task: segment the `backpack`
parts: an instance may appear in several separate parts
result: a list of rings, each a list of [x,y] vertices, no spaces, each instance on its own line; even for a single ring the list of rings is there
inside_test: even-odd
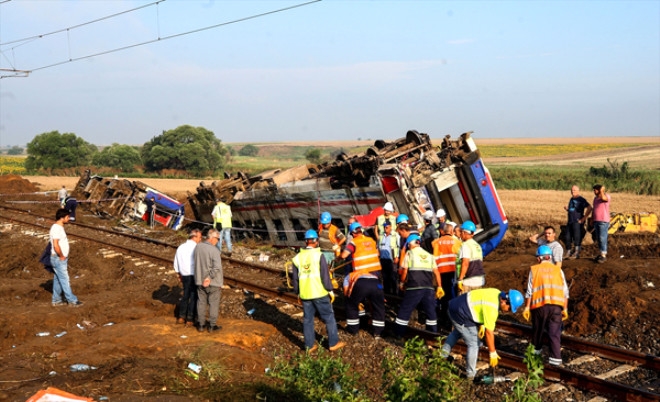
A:
[[[44,269],[51,273],[54,273],[54,270],[50,260],[52,248],[51,242],[49,240],[46,247],[42,253],[39,259],[39,262],[44,265]]]

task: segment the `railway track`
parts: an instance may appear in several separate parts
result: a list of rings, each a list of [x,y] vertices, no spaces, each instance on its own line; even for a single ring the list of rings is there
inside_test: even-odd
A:
[[[640,387],[626,383],[625,378],[646,378],[649,382],[657,383],[660,370],[660,357],[595,343],[574,337],[562,335],[562,346],[567,359],[563,367],[545,366],[544,376],[552,385],[545,388],[543,392],[552,392],[568,385],[600,394],[615,400],[638,401],[660,401],[660,394],[656,385]],[[158,270],[170,266],[177,246],[157,240],[75,222],[67,227],[68,234],[73,239],[100,244],[99,252],[103,258],[129,258],[135,267],[158,266]],[[228,285],[239,288],[290,304],[298,305],[297,296],[285,291],[281,285],[285,271],[226,257],[225,281]],[[529,326],[500,320],[497,325],[498,341],[505,345],[498,345],[498,352],[502,358],[500,366],[512,371],[507,376],[513,378],[527,372],[521,354],[527,344],[531,330]],[[0,220],[7,221],[9,225],[16,225],[16,229],[26,235],[47,239],[52,220],[15,208],[1,206],[0,210],[10,211],[12,216],[0,212]],[[426,340],[429,345],[439,347],[437,340],[438,335],[410,327],[409,336],[418,336]],[[270,273],[261,280],[246,279],[239,274],[253,270]],[[611,370],[594,374],[592,367],[596,362],[603,366],[602,361],[610,362]],[[482,361],[488,361],[487,351],[481,350]],[[461,354],[465,354],[464,346],[456,345]],[[338,302],[336,309],[339,316],[343,310]],[[387,324],[391,329],[393,324],[390,320]],[[392,301],[396,298],[388,297]]]

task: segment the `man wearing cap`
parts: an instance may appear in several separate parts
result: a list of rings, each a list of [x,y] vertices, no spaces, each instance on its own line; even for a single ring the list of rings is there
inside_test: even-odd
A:
[[[468,220],[461,225],[461,238],[463,242],[460,251],[461,266],[458,275],[457,287],[461,294],[483,287],[485,284],[485,273],[483,265],[483,254],[481,246],[473,238],[476,231],[476,226],[473,222]]]
[[[384,291],[388,294],[397,294],[397,272],[394,266],[398,267],[399,257],[399,248],[398,237],[396,233],[392,233],[392,225],[388,220],[384,224],[384,232],[379,239],[378,245],[383,276]]]
[[[317,312],[326,326],[330,351],[335,351],[345,346],[345,342],[339,342],[337,326],[332,306],[334,296],[330,273],[325,257],[319,247],[318,234],[311,228],[305,235],[306,248],[302,249],[292,260],[294,268],[292,272],[292,282],[294,290],[302,302],[304,314],[303,323],[303,331],[306,351],[314,352],[319,348],[315,338],[314,323],[314,316]]]
[[[486,288],[471,291],[452,300],[449,304],[449,313],[454,329],[447,338],[442,347],[442,356],[448,357],[454,345],[462,338],[467,346],[467,378],[472,381],[476,375],[476,368],[479,346],[479,338],[486,337],[486,344],[490,353],[490,367],[497,366],[500,358],[495,349],[494,334],[495,325],[500,311],[505,312],[510,311],[514,313],[524,302],[523,296],[519,291],[512,289],[506,292],[493,288]]]
[[[221,298],[221,289],[223,285],[223,273],[221,261],[221,254],[216,245],[220,240],[220,233],[215,229],[210,229],[207,234],[207,240],[199,243],[195,248],[193,255],[195,271],[194,275],[197,288],[197,297],[198,331],[202,333],[206,327],[209,332],[219,331],[221,327],[217,325],[217,321],[219,313],[219,305]],[[208,312],[208,323],[206,320],[207,310]]]
[[[405,294],[397,315],[395,332],[397,336],[404,336],[410,318],[417,305],[426,313],[426,331],[437,332],[436,298],[440,298],[444,295],[441,286],[441,278],[432,255],[420,246],[420,235],[409,235],[408,244],[409,249],[399,271],[401,283],[405,285]]]
[[[359,305],[366,299],[370,299],[372,306],[372,321],[374,337],[379,338],[385,326],[385,315],[383,286],[381,282],[381,269],[377,244],[373,239],[363,234],[360,222],[354,222],[349,229],[353,238],[341,254],[341,258],[345,259],[350,256],[352,257],[352,271],[344,279],[344,293],[348,299],[346,306],[346,328],[348,333],[358,334],[360,323],[359,314],[360,316]]]
[[[320,217],[320,223],[318,229],[319,246],[325,257],[328,264],[331,265],[337,255],[338,257],[341,252],[341,247],[346,241],[346,237],[338,227],[332,223],[332,215],[328,212],[323,212]]]
[[[377,242],[380,235],[384,233],[384,229],[383,225],[385,221],[390,221],[390,223],[393,223],[395,218],[393,214],[394,214],[394,208],[392,202],[386,202],[383,207],[383,215],[379,215],[377,218],[375,232]]]
[[[527,290],[525,296],[525,309],[522,315],[529,322],[531,313],[533,334],[532,339],[536,354],[541,354],[544,333],[548,334],[550,350],[549,364],[557,366],[562,364],[560,340],[561,341],[562,322],[568,318],[567,308],[568,304],[569,292],[563,272],[560,267],[552,263],[552,250],[546,245],[540,245],[536,253],[538,263],[532,266],[528,278]]]
[[[425,226],[421,236],[421,247],[429,253],[433,253],[433,248],[432,244],[434,240],[438,238],[438,231],[433,223],[434,216],[433,211],[426,211],[423,215]]]
[[[456,278],[456,263],[461,247],[461,242],[452,236],[452,225],[447,222],[440,230],[440,237],[433,241],[433,254],[435,259],[435,263],[439,273],[444,295],[439,302],[439,309],[441,312],[441,320],[446,327],[451,325],[448,314],[448,305],[450,300],[454,298],[453,284]]]

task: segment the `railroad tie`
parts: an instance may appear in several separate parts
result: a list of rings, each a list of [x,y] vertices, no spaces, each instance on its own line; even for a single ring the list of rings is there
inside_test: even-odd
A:
[[[564,386],[559,383],[555,383],[543,388],[539,389],[540,394],[541,393],[550,393],[562,391],[566,389]]]
[[[620,366],[619,366],[605,373],[600,374],[596,376],[595,377],[603,380],[623,374],[636,369],[636,368],[637,367],[625,364]]]
[[[593,355],[583,355],[565,364],[568,366],[574,366],[581,365],[581,364],[594,361],[598,359],[599,358]]]
[[[600,396],[597,396],[587,401],[588,402],[605,402],[609,401],[605,398]]]

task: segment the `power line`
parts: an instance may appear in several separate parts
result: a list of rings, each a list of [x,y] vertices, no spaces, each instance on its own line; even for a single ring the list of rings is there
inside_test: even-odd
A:
[[[47,65],[28,70],[16,70],[0,69],[0,72],[5,71],[11,71],[17,73],[12,75],[0,75],[0,79],[5,78],[17,77],[19,76],[24,77],[33,72],[57,66],[68,63],[121,51],[153,43],[200,32],[254,19],[310,5],[319,2],[323,0],[313,0],[303,3],[241,18],[234,20],[213,25],[167,36],[154,39],[88,55],[78,57]],[[115,16],[159,3],[166,0],[159,0],[159,1],[131,10],[116,14],[106,17],[54,32],[45,35],[49,35],[55,33],[60,33],[75,28]],[[30,41],[41,38],[44,34],[34,37],[26,38],[22,41]],[[16,41],[6,43],[15,43]]]

